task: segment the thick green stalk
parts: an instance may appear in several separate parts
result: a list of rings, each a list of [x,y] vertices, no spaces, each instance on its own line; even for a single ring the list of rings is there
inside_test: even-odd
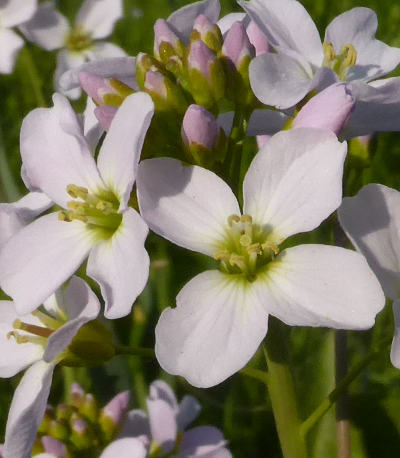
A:
[[[19,58],[23,60],[24,66],[26,70],[27,76],[31,84],[32,90],[35,96],[36,102],[39,107],[46,107],[46,103],[42,88],[42,80],[37,69],[33,58],[32,57],[31,52],[26,45],[21,52],[21,57]]]
[[[153,349],[149,348],[134,347],[126,346],[115,346],[115,354],[118,355],[125,355],[138,356],[148,358],[155,358],[155,354]]]
[[[288,341],[288,336],[282,324],[271,317],[270,322],[269,329],[264,348],[265,357],[268,365],[267,384],[269,395],[271,402],[277,430],[284,458],[306,458],[308,455],[304,438],[300,433],[301,422],[299,417],[293,379],[289,366]]]

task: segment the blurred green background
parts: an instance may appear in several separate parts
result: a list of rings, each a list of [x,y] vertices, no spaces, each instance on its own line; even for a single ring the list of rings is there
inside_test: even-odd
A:
[[[132,407],[143,407],[149,383],[160,376],[170,383],[180,397],[190,393],[197,397],[204,409],[195,425],[215,425],[223,430],[235,457],[277,457],[281,456],[269,400],[264,385],[239,373],[218,386],[207,390],[194,389],[182,379],[169,376],[161,371],[156,361],[129,357],[117,357],[105,366],[91,370],[62,368],[56,370],[50,402],[56,403],[61,401],[71,380],[79,381],[85,389],[95,394],[104,403],[119,391],[130,388],[132,392]],[[20,54],[13,75],[0,75],[0,167],[2,171],[0,202],[14,201],[26,192],[20,179],[19,131],[23,117],[40,103],[39,89],[43,94],[46,105],[51,106],[55,53],[46,52],[31,44],[27,44]],[[350,387],[350,405],[352,420],[352,445],[353,457],[400,457],[400,372],[391,366],[388,352],[384,352]],[[114,329],[116,338],[122,344],[152,347],[154,343],[154,328],[161,310],[174,302],[175,295],[187,280],[207,267],[209,260],[170,245],[155,236],[150,236],[147,245],[153,260],[149,284],[139,299],[131,316],[106,324]],[[334,387],[333,347],[334,343],[332,330],[293,328],[288,331],[296,387],[301,404],[301,416],[305,419]],[[151,52],[153,44],[153,22],[160,17],[165,18],[174,10],[190,2],[182,0],[124,0],[125,16],[116,26],[112,40],[125,49],[128,54],[135,55],[140,51]],[[379,0],[365,0],[364,4],[356,4],[350,0],[309,0],[302,2],[317,24],[322,36],[326,25],[337,15],[355,6],[365,6],[375,10],[379,18],[378,38],[392,46],[400,46],[400,3]],[[376,181],[400,190],[400,137],[394,133],[379,135],[376,152],[370,166],[359,171],[354,191],[363,184]],[[350,367],[363,358],[374,343],[393,332],[391,309],[388,305],[378,318],[377,324],[371,332],[349,332]],[[312,431],[309,437],[313,458],[336,457],[334,409]],[[0,380],[0,442],[2,442],[9,404],[19,376],[9,380]],[[62,11],[72,19],[82,2],[78,0],[61,0],[56,3]],[[310,236],[301,236],[302,241],[332,242],[323,225],[320,230]],[[222,0],[223,14],[240,9],[233,0]],[[251,362],[251,366],[265,369],[265,363],[261,354],[257,354]],[[37,72],[41,82],[41,89],[33,84],[32,72]],[[81,100],[74,105],[81,110],[84,104]]]

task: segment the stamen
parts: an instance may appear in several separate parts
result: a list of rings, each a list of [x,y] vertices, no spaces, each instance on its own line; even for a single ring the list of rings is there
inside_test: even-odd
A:
[[[88,189],[83,187],[77,186],[73,184],[68,184],[66,190],[67,188],[67,193],[73,198],[75,199],[80,198],[85,201],[87,199],[88,195]]]
[[[226,250],[221,250],[214,254],[214,259],[216,259],[218,261],[229,261],[230,255],[230,253]]]
[[[324,58],[323,66],[329,66],[330,63],[336,59],[336,55],[334,49],[333,44],[329,42],[324,42],[323,45],[323,53],[325,57]]]
[[[249,235],[245,234],[244,234],[240,236],[239,242],[241,246],[245,247],[249,247],[252,241],[251,237]]]
[[[240,222],[240,217],[237,215],[230,215],[228,218],[228,224],[231,228],[233,225],[233,223],[237,223]]]
[[[277,245],[271,242],[266,242],[261,245],[261,246],[264,251],[271,251],[275,256],[279,254],[279,249]]]
[[[349,44],[345,44],[347,45],[344,45],[339,56],[343,58],[343,66],[346,67],[351,67],[355,65],[357,60],[357,52],[353,45]]]
[[[46,339],[42,337],[38,336],[23,335],[15,331],[12,331],[7,334],[7,339],[9,339],[14,338],[18,345],[19,344],[32,343],[42,345],[46,343]]]
[[[18,319],[16,319],[13,324],[13,328],[18,330],[22,330],[31,334],[33,334],[37,336],[48,338],[54,331],[54,330],[42,327],[36,325],[30,324],[25,323]]]
[[[237,267],[242,271],[244,271],[246,267],[245,260],[244,256],[239,255],[235,253],[232,253],[230,256],[229,261],[232,266],[236,266]]]
[[[37,309],[38,310],[32,311],[32,315],[39,319],[46,327],[51,329],[56,330],[62,326],[63,324],[62,322],[47,314]]]

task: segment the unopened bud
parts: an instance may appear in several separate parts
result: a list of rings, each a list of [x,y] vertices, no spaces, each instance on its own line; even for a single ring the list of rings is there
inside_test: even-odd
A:
[[[63,441],[67,440],[69,436],[69,432],[68,429],[64,423],[64,422],[57,420],[52,420],[49,425],[47,432],[48,435],[61,441]]]
[[[146,75],[144,87],[145,91],[149,93],[152,97],[156,108],[156,110],[162,111],[175,110],[183,113],[188,105],[184,95],[180,87],[168,77],[158,72],[149,71]]]
[[[85,393],[84,389],[76,382],[71,383],[70,392],[71,405],[77,408],[79,408],[83,400]]]
[[[79,81],[82,88],[87,94],[87,95],[93,99],[95,103],[99,105],[103,105],[104,101],[103,97],[107,94],[118,96],[118,94],[110,85],[108,79],[100,77],[96,75],[86,72],[81,71],[78,75]]]
[[[145,80],[147,72],[150,71],[163,73],[164,71],[161,63],[154,58],[148,54],[143,53],[139,53],[136,58],[136,79],[139,86],[142,90],[144,88]]]
[[[167,63],[172,56],[177,55],[183,58],[184,50],[184,45],[172,29],[168,22],[163,19],[158,19],[154,25],[154,53],[155,57],[165,64]]]
[[[331,131],[338,135],[347,121],[355,105],[355,99],[349,87],[346,83],[338,83],[328,87],[324,90],[313,97],[307,102],[299,112],[293,121],[292,128],[307,127],[326,129]]]
[[[218,26],[210,21],[205,15],[199,15],[196,19],[194,23],[193,30],[191,34],[191,41],[200,40],[204,42],[210,49],[216,53],[220,51],[223,43],[223,40],[221,32]]]
[[[55,413],[56,415],[56,419],[59,420],[68,421],[70,417],[74,410],[72,406],[62,403],[61,403],[57,405]]]
[[[265,35],[261,31],[254,21],[250,21],[249,25],[247,27],[246,32],[251,44],[254,45],[256,57],[257,56],[267,53],[270,49],[268,41]]]
[[[98,407],[97,402],[93,395],[91,394],[86,394],[82,403],[79,409],[79,413],[92,422],[95,422],[97,418],[98,414]]]
[[[233,24],[226,35],[222,49],[222,54],[229,59],[240,73],[243,71],[247,72],[250,61],[255,56],[255,51],[253,46],[250,41],[242,22],[237,21]]]
[[[70,423],[71,433],[70,437],[70,441],[76,448],[80,450],[89,448],[91,446],[93,433],[92,434],[86,421],[79,416],[79,415],[75,413],[71,416]]]
[[[42,445],[43,443],[44,452],[53,455],[58,458],[64,458],[68,456],[67,451],[66,445],[62,442],[59,440],[49,436],[43,436],[41,439]]]
[[[99,423],[104,434],[107,440],[111,440],[120,430],[122,426],[129,408],[130,395],[130,391],[124,391],[115,396],[101,411],[99,419]]]
[[[94,113],[104,131],[108,131],[110,127],[112,121],[118,109],[116,107],[108,106],[100,106],[102,107],[97,107],[94,111]]]

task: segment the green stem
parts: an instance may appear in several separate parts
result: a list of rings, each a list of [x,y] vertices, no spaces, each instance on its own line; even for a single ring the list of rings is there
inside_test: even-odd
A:
[[[300,427],[301,423],[299,417],[293,379],[289,366],[289,356],[287,344],[288,340],[287,332],[281,323],[271,318],[269,325],[269,329],[264,348],[264,352],[268,367],[268,371],[266,380],[278,434],[284,458],[306,458],[308,455],[304,438],[300,433]]]
[[[115,346],[115,354],[118,355],[125,355],[138,356],[148,358],[155,358],[155,353],[153,349],[149,348],[134,347],[126,346]]]
[[[267,384],[267,374],[263,371],[261,370],[248,367],[244,367],[240,372],[242,374],[257,380],[265,384]]]
[[[8,202],[13,202],[17,200],[20,196],[20,192],[17,184],[14,178],[14,176],[9,166],[6,150],[4,144],[4,139],[2,130],[0,125],[0,186],[1,190],[4,195],[4,200]],[[1,200],[3,201],[3,196]]]
[[[33,59],[30,51],[26,45],[21,53],[21,59],[23,59],[24,65],[27,72],[27,77],[31,84],[33,92],[35,96],[37,105],[40,107],[46,107],[46,102],[43,94],[42,87],[42,81]]]
[[[301,432],[302,436],[305,436],[324,414],[328,411],[347,388],[357,377],[373,360],[379,356],[382,351],[386,349],[391,342],[391,338],[385,340],[379,347],[370,353],[353,367],[336,387],[328,396],[301,425]]]

